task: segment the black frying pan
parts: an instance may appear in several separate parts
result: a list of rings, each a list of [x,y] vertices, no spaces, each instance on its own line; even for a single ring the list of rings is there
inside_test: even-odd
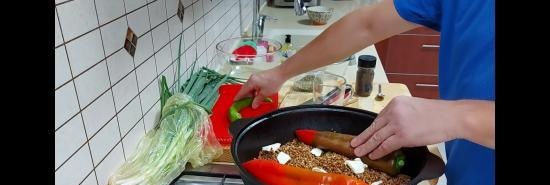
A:
[[[358,135],[369,126],[378,114],[369,111],[339,106],[315,105],[301,105],[299,106],[289,107],[283,108],[253,119],[242,119],[232,123],[230,127],[230,132],[234,136],[231,147],[231,153],[236,165],[238,166],[243,182],[248,185],[260,185],[260,183],[241,166],[241,163],[251,160],[256,157],[263,146],[269,145],[277,142],[283,144],[295,138],[294,131],[298,129],[311,129],[329,131],[334,131],[347,134]],[[444,170],[444,162],[437,156],[428,151],[428,147],[402,148],[406,156],[407,162],[401,172],[412,178],[409,184],[415,185],[422,181],[436,178],[442,175]]]

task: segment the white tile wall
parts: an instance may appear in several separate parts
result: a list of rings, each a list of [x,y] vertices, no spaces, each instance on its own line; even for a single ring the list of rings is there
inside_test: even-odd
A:
[[[76,185],[83,181],[86,177],[93,169],[92,162],[89,149],[87,144],[78,151],[65,163],[60,167],[56,169],[55,176],[55,185]]]
[[[124,0],[126,9],[127,13],[128,12],[132,11],[146,4],[147,3],[146,0]]]
[[[170,17],[176,14],[178,7],[178,1],[180,0],[165,0],[166,4],[167,14],[168,17]],[[177,16],[176,17],[177,19]]]
[[[82,111],[82,114],[86,129],[89,138],[90,138],[105,125],[108,121],[112,119],[115,113],[114,105],[112,95],[110,90],[105,93],[92,104]]]
[[[94,164],[94,166],[97,166],[109,152],[120,140],[120,134],[118,128],[118,123],[116,118],[110,121],[96,134],[90,139],[89,143]]]
[[[204,12],[202,5],[202,0],[198,0],[196,4],[195,2],[192,6],[193,6],[194,17],[194,21],[197,21],[201,16],[202,18],[202,16]]]
[[[79,115],[74,117],[69,121],[55,133],[55,142],[60,144],[55,145],[55,168],[57,168],[71,156],[75,152],[87,141],[86,137],[83,133],[84,133],[84,129],[81,116]]]
[[[145,127],[146,131],[148,131],[152,129],[155,125],[158,120],[159,120],[160,116],[160,101],[158,101],[145,115],[143,120],[144,120]]]
[[[137,147],[140,140],[145,134],[144,126],[143,124],[143,120],[139,120],[141,121],[135,125],[122,140],[125,154],[127,158],[132,156],[129,155],[133,154]]]
[[[184,34],[184,45],[186,49],[186,50],[194,43],[195,39],[195,30],[193,25],[191,26],[185,30],[183,34]]]
[[[125,160],[123,153],[122,145],[119,143],[107,156],[95,169],[97,175],[98,183],[102,185],[107,185],[108,179],[111,174],[122,164]]]
[[[150,22],[152,27],[154,27],[158,25],[165,20],[166,20],[166,11],[165,0],[157,0],[148,5],[149,10]]]
[[[107,62],[109,70],[109,76],[112,83],[116,83],[129,73],[133,68],[134,70],[134,63],[131,56],[130,55],[126,50],[122,49],[107,58]]]
[[[123,109],[123,107],[127,105],[138,93],[136,77],[134,71],[122,79],[119,83],[113,86],[113,93],[116,110],[119,111]]]
[[[71,40],[78,36],[98,27],[98,21],[95,6],[93,0],[75,0],[73,1],[56,6],[60,20],[60,24],[65,41]]]
[[[143,7],[131,13],[127,16],[128,20],[128,23],[137,36],[140,36],[150,29],[150,26],[149,21],[143,21],[148,19],[148,11],[147,7]],[[138,39],[138,45],[140,45],[141,44]]]
[[[81,185],[98,185],[97,182],[97,180],[95,174],[92,172],[82,183]]]
[[[63,43],[62,35],[60,29],[57,13],[57,10],[55,10],[55,46],[57,46]]]
[[[168,20],[168,23],[170,36],[171,41],[173,39],[181,33],[183,29],[182,30],[183,26],[182,23],[179,19],[178,16],[174,16]]]
[[[102,93],[109,88],[109,80],[107,67],[104,60],[102,62],[92,68],[75,79],[76,89],[79,97],[80,105],[83,107],[87,106],[90,103]]]
[[[192,6],[189,6],[184,9],[183,25],[183,29],[186,29],[194,23],[194,16]],[[182,0],[184,1],[186,0]]]
[[[59,128],[64,123],[76,114],[79,110],[76,93],[74,88],[73,83],[69,83],[63,86],[55,91],[55,129]]]
[[[73,75],[76,76],[88,69],[92,66],[96,64],[100,61],[105,57],[103,47],[99,30],[97,29],[85,35],[84,35],[78,39],[72,41],[66,45],[69,59]]]
[[[120,131],[122,135],[123,136],[127,134],[130,130],[132,128],[137,124],[140,119],[142,115],[141,109],[140,102],[139,98],[136,97],[118,114],[118,118],[120,127]]]
[[[168,26],[167,22],[161,24],[152,30],[153,42],[153,46],[155,51],[157,51],[161,49],[169,41]]]
[[[191,6],[194,1],[192,0],[181,0],[184,7],[186,7]]]
[[[101,33],[103,44],[105,49],[105,53],[107,56],[111,54],[117,50],[122,48],[126,34],[127,28],[127,22],[125,17],[121,17],[113,21],[102,27],[101,28]]]
[[[155,63],[155,59],[152,57],[146,61],[140,66],[136,69],[136,73],[138,78],[138,88],[140,92],[149,84],[155,79],[157,75],[156,70]]]
[[[56,89],[58,87],[72,78],[68,61],[65,49],[65,46],[62,46],[55,49],[55,85]]]
[[[101,25],[105,24],[110,21],[125,14],[124,4],[123,0],[95,0],[97,11],[99,22],[100,26]]]
[[[138,65],[145,61],[145,60],[153,55],[153,47],[152,36],[151,32],[148,32],[138,39],[138,44],[136,48],[136,52],[134,58],[135,63]]]
[[[153,105],[155,103],[160,99],[158,81],[159,78],[155,78],[155,81],[154,81],[149,85],[141,92],[141,96],[142,110],[149,110]]]
[[[176,15],[178,0],[74,0],[68,1],[56,0],[56,23],[55,100],[56,155],[55,164],[56,185],[97,185],[106,184],[111,173],[134,153],[140,138],[154,126],[159,117],[160,106],[158,87],[159,74],[165,74],[170,85],[174,83],[174,74],[177,70],[177,66],[174,62],[178,55],[177,46],[179,39],[178,35],[182,35],[181,65],[182,81],[189,77],[189,67],[197,60],[196,68],[207,64],[212,59],[215,43],[231,33],[240,26],[239,8],[237,0],[180,0],[185,8],[183,24]],[[128,26],[139,36],[134,58],[122,47]]]
[[[171,63],[173,61],[171,57],[170,48],[168,45],[167,46],[161,49],[155,55],[155,56],[157,63],[157,73],[159,74],[163,72]]]
[[[171,41],[170,45],[172,54],[172,58],[175,60],[177,60],[178,54],[178,50],[181,49],[179,55],[181,55],[185,52],[185,43],[183,38],[183,34],[180,34],[180,36],[176,37]],[[180,40],[181,37],[181,48],[179,48]],[[183,65],[185,60],[182,60],[182,65]],[[180,56],[182,57],[184,56]]]

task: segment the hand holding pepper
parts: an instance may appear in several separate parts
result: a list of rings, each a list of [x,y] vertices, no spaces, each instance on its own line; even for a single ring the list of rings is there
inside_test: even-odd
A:
[[[352,159],[358,157],[354,154],[354,150],[351,146],[350,143],[354,137],[353,135],[343,134],[333,132],[325,131],[308,130],[302,129],[304,130],[296,130],[295,133],[298,139],[308,145],[331,151],[345,156]],[[361,161],[366,164],[371,168],[379,170],[386,173],[391,176],[394,176],[400,173],[401,168],[405,165],[405,156],[399,149],[387,155],[382,158],[377,160],[373,160],[365,156],[360,157]]]
[[[233,122],[237,120],[242,118],[241,114],[239,113],[242,109],[251,105],[253,100],[252,97],[248,97],[239,100],[233,103],[229,110],[229,111],[228,115],[231,122]],[[270,98],[268,97],[263,100],[266,102],[270,102],[274,101]]]

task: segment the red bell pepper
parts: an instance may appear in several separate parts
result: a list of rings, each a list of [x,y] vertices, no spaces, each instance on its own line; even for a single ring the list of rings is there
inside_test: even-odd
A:
[[[242,164],[244,168],[261,182],[267,185],[295,185],[299,184],[304,185],[370,185],[356,178],[340,174],[315,172],[310,170],[286,165],[282,165],[272,160],[254,159],[255,160],[248,161]]]

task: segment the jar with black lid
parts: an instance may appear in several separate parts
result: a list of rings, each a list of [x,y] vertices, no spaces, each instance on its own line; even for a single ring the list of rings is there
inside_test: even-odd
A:
[[[371,55],[362,55],[358,57],[358,68],[356,76],[356,86],[355,84],[356,91],[356,95],[359,96],[364,97],[368,97],[371,93],[373,88],[374,70],[376,63],[377,58]]]

